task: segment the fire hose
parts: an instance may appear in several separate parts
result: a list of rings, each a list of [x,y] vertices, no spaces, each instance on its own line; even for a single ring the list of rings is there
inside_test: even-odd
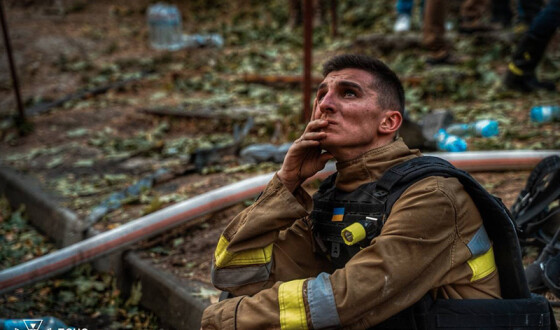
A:
[[[0,271],[0,294],[63,273],[80,264],[99,258],[119,249],[122,249],[144,239],[150,238],[203,215],[221,210],[257,195],[263,190],[275,173],[269,173],[254,177],[213,190],[129,222],[117,228],[102,233],[48,254],[4,270]],[[542,159],[551,155],[560,155],[560,151],[537,151],[519,150],[517,151],[484,151],[453,153],[438,153],[426,154],[440,157],[449,161],[457,167],[467,171],[524,170],[528,170],[535,166]],[[324,178],[335,171],[335,163],[329,162],[326,167],[312,178]]]

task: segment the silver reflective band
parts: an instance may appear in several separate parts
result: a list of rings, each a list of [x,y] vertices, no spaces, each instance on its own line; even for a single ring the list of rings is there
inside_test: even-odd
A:
[[[269,279],[272,262],[263,265],[234,268],[220,268],[216,269],[215,265],[212,265],[211,273],[212,283],[219,288],[226,288],[258,282],[265,281]]]
[[[340,327],[340,321],[336,306],[332,289],[328,274],[323,272],[319,274],[316,278],[312,279],[307,282],[308,300],[312,324],[314,329],[318,329],[332,327]]]
[[[472,239],[467,245],[473,257],[476,257],[483,254],[488,251],[491,247],[491,243],[484,226],[481,226],[475,234]]]

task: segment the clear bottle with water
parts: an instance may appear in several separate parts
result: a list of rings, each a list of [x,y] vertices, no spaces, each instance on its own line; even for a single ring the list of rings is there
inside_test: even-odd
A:
[[[184,47],[189,48],[208,47],[212,47],[221,48],[224,43],[222,36],[218,34],[193,34],[191,35],[183,35],[183,41]]]
[[[247,163],[259,163],[263,162],[270,161],[277,163],[282,163],[286,154],[290,147],[292,143],[285,143],[279,146],[271,144],[257,144],[251,145],[241,150],[240,156],[243,161]]]
[[[158,3],[148,8],[147,18],[148,22],[150,43],[152,47],[156,49],[175,50],[181,49],[184,46],[182,32],[182,25],[181,14],[176,6],[163,3]]]
[[[560,106],[545,105],[547,106],[536,106],[531,108],[530,115],[531,120],[535,122],[542,123],[556,121],[560,121]]]
[[[446,128],[447,133],[451,135],[464,136],[468,136],[491,137],[499,135],[499,125],[497,121],[493,120],[484,119],[472,123],[460,124],[452,124]]]
[[[445,129],[440,129],[434,136],[438,150],[452,152],[462,152],[467,150],[467,144],[465,140],[455,135],[448,134]]]

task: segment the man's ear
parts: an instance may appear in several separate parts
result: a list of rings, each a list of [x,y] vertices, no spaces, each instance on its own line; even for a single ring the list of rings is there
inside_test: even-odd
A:
[[[397,132],[401,125],[403,120],[402,114],[398,111],[392,110],[388,110],[384,113],[384,117],[381,122],[378,129],[380,134],[391,134]]]

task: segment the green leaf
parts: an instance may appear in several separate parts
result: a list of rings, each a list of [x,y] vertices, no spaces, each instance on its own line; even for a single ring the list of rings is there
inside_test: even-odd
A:
[[[174,246],[172,247],[177,247],[183,244],[184,242],[184,238],[180,237],[175,239],[174,238],[172,245]]]
[[[152,101],[155,101],[160,100],[166,97],[167,97],[167,92],[163,91],[159,91],[154,93],[150,96],[150,100]]]
[[[155,196],[151,201],[149,205],[145,207],[142,211],[142,215],[146,215],[154,212],[162,208],[163,204],[159,198],[158,196]]]
[[[136,281],[138,282],[133,283],[131,290],[130,295],[125,304],[125,306],[136,306],[140,303],[142,296],[142,284],[140,281]]]
[[[74,293],[70,291],[66,290],[59,292],[58,297],[59,300],[64,303],[69,303],[74,302],[76,297]]]
[[[77,161],[72,165],[75,167],[92,167],[94,163],[94,160],[92,159],[82,159]]]
[[[160,246],[158,246],[151,248],[149,251],[153,253],[164,255],[170,255],[171,253],[171,251]]]
[[[67,132],[66,135],[71,138],[80,137],[81,137],[89,133],[89,129],[85,128],[79,128]]]
[[[54,168],[62,164],[63,164],[64,160],[64,156],[57,156],[50,160],[46,165],[47,168],[50,169]]]

